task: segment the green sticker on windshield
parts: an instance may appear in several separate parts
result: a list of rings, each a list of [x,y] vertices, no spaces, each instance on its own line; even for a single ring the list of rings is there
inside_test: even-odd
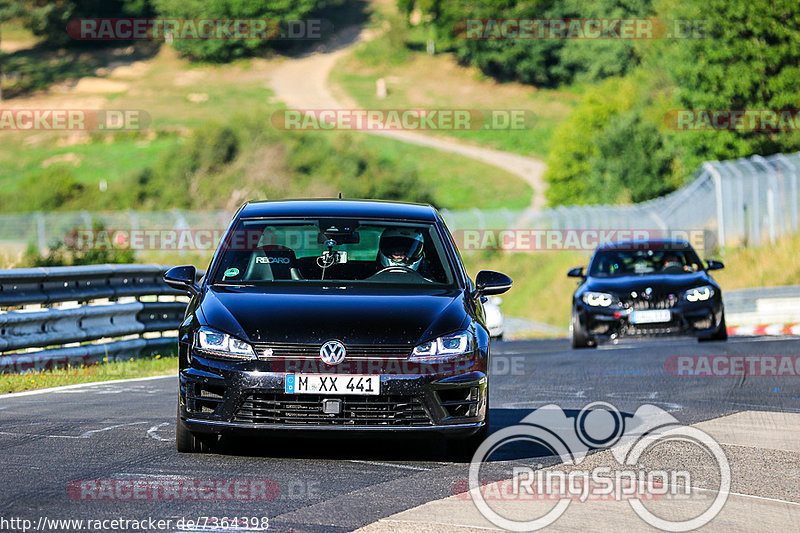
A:
[[[239,270],[236,268],[228,268],[224,273],[224,277],[233,277],[239,274]]]

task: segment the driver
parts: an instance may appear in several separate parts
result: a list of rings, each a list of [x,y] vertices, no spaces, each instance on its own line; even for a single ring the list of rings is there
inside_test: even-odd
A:
[[[662,270],[673,269],[679,269],[685,271],[691,271],[691,267],[685,266],[680,260],[676,254],[671,253],[664,256],[662,264]]]
[[[380,236],[378,258],[381,268],[394,267],[402,267],[418,271],[423,260],[424,238],[421,230],[414,228],[387,228]]]

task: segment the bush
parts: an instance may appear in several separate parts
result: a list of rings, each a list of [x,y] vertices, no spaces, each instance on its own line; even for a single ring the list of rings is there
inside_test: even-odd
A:
[[[198,0],[152,0],[159,17],[186,19],[267,19],[281,22],[304,19],[325,5],[325,0],[296,0],[280,2],[265,0],[220,0],[216,1]],[[243,40],[232,39],[184,40],[175,40],[173,45],[176,50],[193,59],[220,62],[250,55],[255,51],[278,41],[256,38]]]
[[[68,168],[61,166],[54,166],[45,170],[28,174],[21,182],[15,192],[4,194],[4,201],[8,201],[10,205],[14,205],[16,211],[47,211],[68,209],[80,201],[86,193],[86,186],[79,182]]]
[[[279,135],[259,120],[238,117],[228,125],[207,125],[195,131],[185,143],[164,154],[154,166],[146,169],[130,180],[125,181],[118,193],[126,198],[117,203],[153,209],[190,208],[233,208],[246,199],[294,196],[316,196],[341,192],[348,197],[431,202],[431,191],[421,183],[415,167],[385,158],[367,148],[353,136],[344,133],[318,132],[283,132]]]
[[[86,18],[104,18],[147,17],[153,15],[149,0],[10,0],[22,6],[25,25],[36,35],[44,38],[48,43],[56,45],[64,45],[77,43],[82,41],[72,41],[66,31],[67,24],[71,19]]]
[[[34,244],[29,244],[22,258],[22,264],[26,266],[37,267],[70,266],[100,264],[126,264],[135,262],[134,250],[127,249],[119,249],[112,247],[99,245],[87,250],[77,249],[62,240],[55,240],[43,255]],[[92,220],[92,230],[101,231],[106,229],[102,221]],[[69,233],[75,234],[80,230],[76,228]]]
[[[587,193],[599,203],[640,202],[664,195],[676,188],[671,178],[672,168],[672,152],[666,146],[662,135],[654,124],[643,119],[639,111],[635,110],[612,116],[605,127],[594,138],[597,155],[590,159],[590,172],[588,180]]]

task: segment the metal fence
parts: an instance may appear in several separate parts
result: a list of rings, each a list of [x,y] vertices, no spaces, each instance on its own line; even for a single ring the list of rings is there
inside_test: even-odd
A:
[[[441,211],[451,230],[539,229],[544,230],[652,230],[668,233],[704,230],[706,252],[718,245],[757,245],[774,240],[784,234],[798,231],[800,221],[798,207],[800,203],[800,153],[788,155],[758,156],[732,161],[704,163],[697,171],[695,179],[684,187],[666,196],[642,203],[630,205],[567,206],[537,210],[485,210]],[[131,210],[114,212],[40,213],[0,215],[0,246],[22,248],[31,243],[44,250],[76,229],[90,229],[100,221],[105,228],[127,230],[223,230],[233,214],[225,211],[187,211],[181,210],[145,212]],[[185,252],[184,248],[176,247],[177,254]]]
[[[149,354],[175,352],[177,339],[174,333],[183,318],[187,300],[183,293],[167,286],[161,277],[168,267],[157,265],[95,265],[89,266],[0,270],[0,373],[73,365],[90,364],[96,361],[121,359]]]
[[[513,211],[505,209],[490,211],[475,210],[456,212],[445,211],[444,215],[451,229],[497,229],[502,228],[638,230],[650,229],[667,233],[677,233],[696,230],[705,230],[715,237],[710,245],[745,246],[757,246],[766,242],[773,242],[784,234],[797,232],[800,225],[800,176],[800,152],[791,155],[777,154],[769,157],[755,156],[732,161],[704,163],[697,171],[693,180],[686,186],[666,196],[645,202],[631,205],[568,206],[538,210]]]

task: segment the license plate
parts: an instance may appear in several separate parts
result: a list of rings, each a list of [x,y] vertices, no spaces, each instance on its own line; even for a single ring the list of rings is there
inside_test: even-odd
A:
[[[671,312],[668,310],[642,310],[638,311],[633,311],[630,316],[630,322],[633,324],[660,323],[669,322],[671,319]]]
[[[378,395],[380,391],[380,375],[348,375],[316,374],[286,374],[285,383],[285,392],[292,394],[313,394]]]

